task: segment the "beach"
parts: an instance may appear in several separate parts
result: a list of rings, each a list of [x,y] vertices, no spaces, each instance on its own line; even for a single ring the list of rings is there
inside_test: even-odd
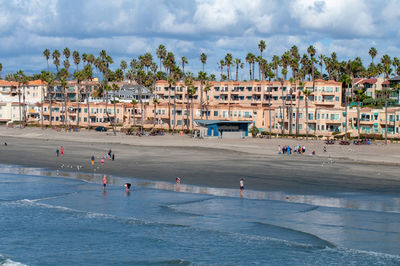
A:
[[[327,145],[327,152],[323,152],[324,142],[315,140],[275,139],[194,139],[187,136],[173,135],[149,137],[128,136],[120,133],[115,137],[111,132],[104,133],[83,130],[79,132],[59,132],[50,129],[30,128],[21,129],[2,127],[0,129],[0,163],[30,166],[66,171],[94,172],[123,177],[131,177],[159,181],[174,182],[176,177],[181,177],[183,183],[210,187],[231,188],[238,188],[239,180],[244,177],[246,188],[257,190],[278,190],[311,193],[322,191],[336,191],[363,190],[396,193],[400,190],[400,178],[398,174],[398,166],[400,155],[400,144],[383,145],[382,143],[356,146]],[[306,146],[306,153],[301,155],[278,155],[278,146],[293,145]],[[100,163],[100,157],[105,156],[110,148],[115,155],[115,161],[106,160],[103,167]],[[64,146],[65,152],[64,156],[56,157],[56,149]],[[95,167],[91,166],[90,159],[93,154],[96,158]],[[316,150],[316,156],[311,156],[312,150]],[[4,146],[5,141],[8,145]]]
[[[109,264],[118,265],[134,264],[143,265],[247,265],[251,264],[278,265],[283,263],[287,265],[398,265],[400,261],[399,243],[400,183],[397,160],[399,144],[374,144],[367,146],[329,146],[327,153],[323,152],[324,142],[287,139],[193,139],[187,136],[171,135],[155,137],[140,137],[94,132],[59,132],[35,128],[15,129],[0,127],[0,212],[6,214],[0,217],[2,241],[0,245],[0,264],[37,265],[74,265],[78,264],[95,265]],[[278,155],[278,145],[306,146],[306,154]],[[99,161],[110,149],[115,155],[115,161],[106,159],[103,166]],[[239,195],[239,181],[243,177],[245,181],[243,197]],[[127,182],[132,183],[132,190],[128,193],[122,185]],[[108,182],[105,190],[100,181],[105,173]],[[63,146],[64,154],[58,158],[55,151]],[[175,184],[175,177],[181,177],[182,185]],[[96,157],[94,167],[90,161],[92,154]],[[313,149],[317,152],[315,156],[310,155]]]

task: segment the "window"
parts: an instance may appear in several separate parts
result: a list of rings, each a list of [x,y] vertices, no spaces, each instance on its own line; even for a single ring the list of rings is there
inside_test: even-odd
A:
[[[324,125],[321,125],[321,130],[324,130]]]
[[[313,113],[309,113],[308,116],[309,121],[310,120],[314,120],[314,114]]]
[[[335,97],[335,100],[338,101],[339,101],[339,97]]]
[[[218,111],[214,111],[214,116],[218,117],[216,116],[218,116]]]

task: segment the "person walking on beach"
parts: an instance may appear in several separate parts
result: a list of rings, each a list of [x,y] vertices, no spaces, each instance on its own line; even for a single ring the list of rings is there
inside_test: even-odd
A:
[[[104,157],[104,155],[101,159],[101,165],[104,166],[104,160],[105,162]]]
[[[106,189],[107,181],[106,175],[104,175],[102,180],[103,184],[103,190],[105,190]]]
[[[63,146],[61,146],[60,151],[61,152],[61,156],[63,156],[64,152],[64,150]]]
[[[108,155],[108,159],[111,160],[112,152],[111,148],[110,150],[109,148]]]
[[[239,182],[240,184],[240,196],[243,197],[244,183],[244,179],[243,178],[239,180],[241,181]]]
[[[91,157],[91,164],[94,165],[95,158],[93,154]]]
[[[114,153],[112,153],[112,161],[114,161],[115,157]]]
[[[59,149],[57,147],[56,152],[57,157],[59,157],[59,153],[60,153]]]

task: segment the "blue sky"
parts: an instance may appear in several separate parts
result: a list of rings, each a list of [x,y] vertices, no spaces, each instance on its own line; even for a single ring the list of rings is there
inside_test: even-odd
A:
[[[399,41],[400,33],[400,0],[394,0],[269,0],[216,0],[212,1],[168,0],[83,0],[0,0],[0,61],[3,65],[3,74],[21,69],[28,73],[39,72],[47,66],[42,54],[45,48],[62,50],[66,47],[84,53],[92,53],[97,56],[101,49],[105,49],[113,58],[115,63],[112,67],[117,68],[121,59],[128,61],[146,52],[151,52],[155,57],[155,51],[159,44],[163,44],[179,58],[186,55],[190,63],[185,69],[196,73],[202,68],[198,56],[204,51],[208,56],[205,72],[218,74],[217,62],[229,52],[236,58],[243,59],[248,52],[259,54],[257,45],[260,39],[266,40],[267,48],[263,55],[269,60],[275,53],[279,55],[293,45],[297,45],[302,53],[306,52],[306,48],[311,44],[315,46],[318,54],[329,54],[335,50],[341,60],[359,56],[367,63],[371,62],[367,52],[372,45],[377,48],[379,57],[386,53],[392,56],[400,57]],[[248,72],[245,68],[240,76],[243,80],[247,78]]]

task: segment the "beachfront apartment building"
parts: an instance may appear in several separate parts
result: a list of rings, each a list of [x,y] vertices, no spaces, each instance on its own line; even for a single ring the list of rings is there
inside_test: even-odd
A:
[[[344,133],[347,120],[347,132],[353,135],[357,135],[359,126],[361,134],[384,134],[385,115],[383,109],[376,109],[360,108],[360,122],[358,127],[357,116],[357,108],[348,108],[346,119],[346,111],[342,104],[342,87],[340,82],[318,80],[314,82],[307,82],[303,84],[277,81],[270,82],[266,81],[234,82],[236,81],[212,82],[207,86],[197,81],[194,82],[195,94],[189,95],[184,83],[179,82],[174,86],[169,86],[168,81],[158,81],[152,91],[141,91],[142,96],[147,95],[149,99],[143,99],[143,104],[134,96],[138,96],[138,91],[132,94],[122,90],[117,93],[116,115],[114,112],[114,107],[111,101],[105,102],[103,97],[94,101],[88,96],[93,95],[98,83],[80,85],[80,91],[85,95],[80,97],[79,108],[75,98],[78,92],[77,84],[72,82],[65,92],[58,86],[53,87],[51,105],[47,94],[43,108],[44,124],[63,125],[75,126],[79,120],[79,126],[109,126],[110,122],[115,120],[118,127],[125,127],[138,126],[143,122],[144,128],[153,128],[182,130],[187,129],[198,129],[198,125],[193,120],[214,120],[249,121],[261,131],[269,131],[270,124],[272,133],[297,134],[310,134],[320,136],[329,136],[333,134]],[[388,125],[389,136],[398,136],[400,108],[389,108]],[[29,121],[40,121],[41,105],[35,106],[31,112],[39,112],[39,116],[30,116]],[[154,105],[152,100],[153,96],[158,100],[158,104]],[[75,94],[64,98],[65,93]],[[121,101],[121,95],[129,99]],[[201,98],[204,105],[200,106]],[[113,98],[111,92],[109,100]]]

